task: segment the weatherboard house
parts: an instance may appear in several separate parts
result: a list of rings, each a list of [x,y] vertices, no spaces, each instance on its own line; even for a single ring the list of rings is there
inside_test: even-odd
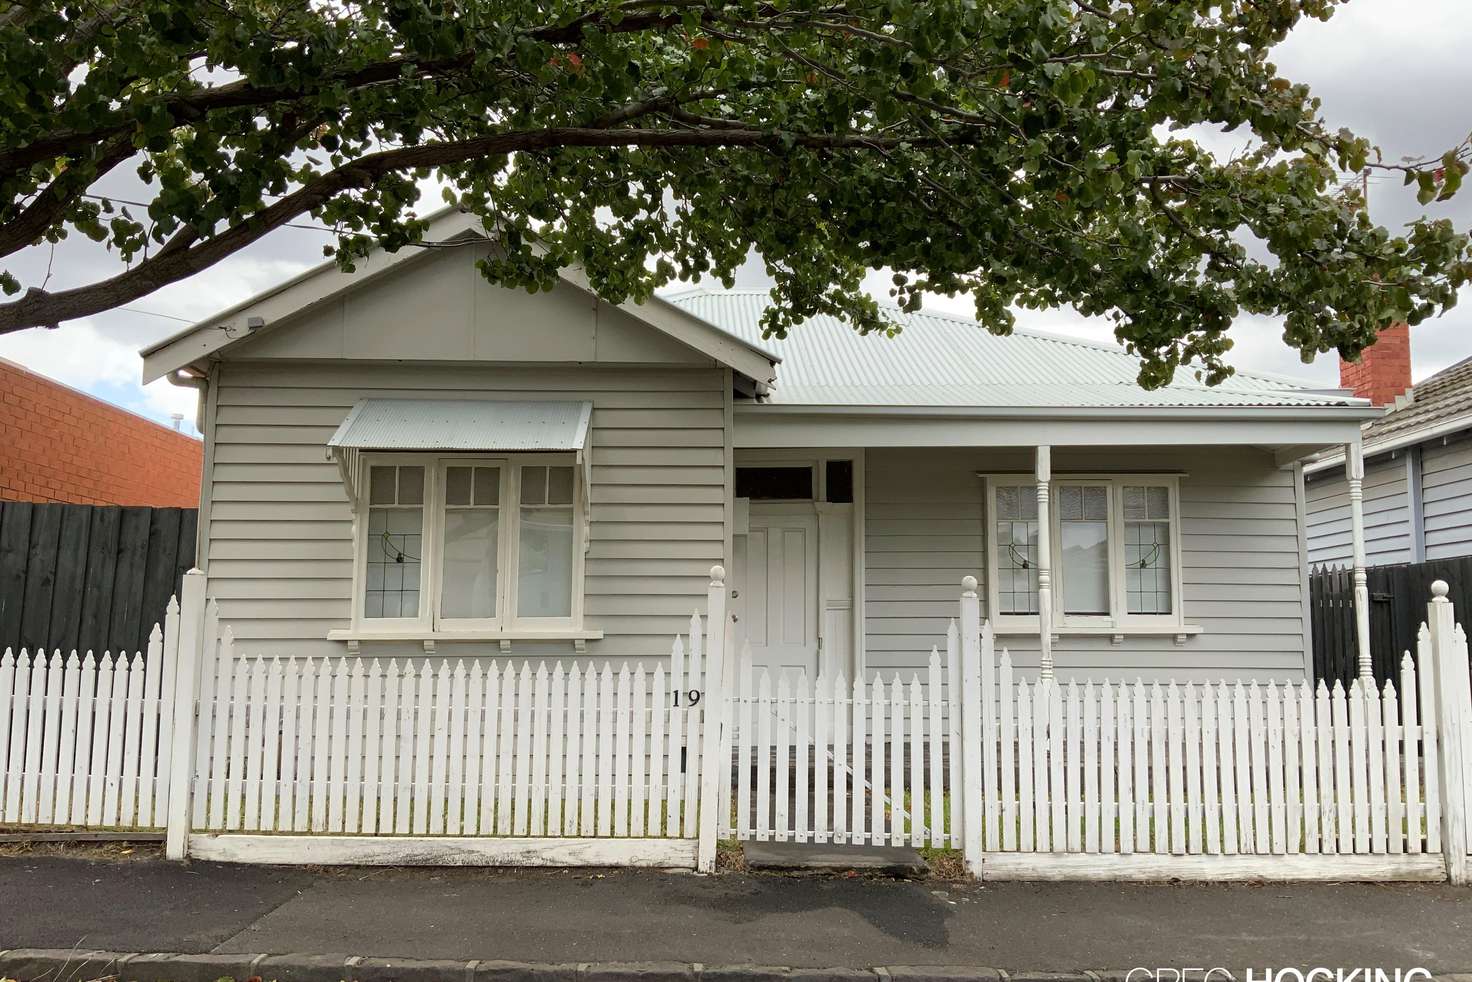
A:
[[[600,301],[572,269],[553,291],[532,295],[487,284],[474,265],[491,247],[475,219],[450,211],[435,220],[428,236],[459,247],[373,255],[352,275],[326,264],[145,350],[145,379],[168,377],[202,389],[205,450],[198,553],[211,595],[243,655],[539,657],[619,662],[659,658],[705,603],[712,565],[726,567],[730,617],[757,665],[807,673],[841,669],[849,678],[924,667],[933,645],[941,644],[964,576],[978,577],[982,611],[1024,675],[1052,668],[1060,679],[1303,679],[1310,666],[1304,455],[1342,447],[1353,499],[1359,482],[1361,423],[1378,412],[1352,395],[1244,373],[1212,388],[1184,376],[1156,392],[1137,387],[1135,359],[1112,347],[1021,331],[997,338],[965,318],[891,310],[899,335],[862,337],[838,321],[816,317],[780,341],[760,337],[761,293],[696,290],[623,306]],[[1352,552],[1363,567],[1363,522],[1352,508]]]

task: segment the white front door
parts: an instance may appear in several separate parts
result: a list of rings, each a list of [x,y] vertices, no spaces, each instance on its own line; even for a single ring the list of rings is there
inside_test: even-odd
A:
[[[754,665],[767,667],[775,679],[780,672],[805,673],[810,679],[816,677],[818,661],[818,521],[812,503],[771,503],[756,501],[751,503],[749,533],[735,538],[735,608],[738,618],[737,636],[750,642]]]

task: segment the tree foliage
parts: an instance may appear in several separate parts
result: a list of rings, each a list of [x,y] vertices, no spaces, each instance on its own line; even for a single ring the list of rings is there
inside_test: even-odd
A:
[[[1467,236],[1444,221],[1421,220],[1397,234],[1372,224],[1342,178],[1367,166],[1401,169],[1426,201],[1454,193],[1467,170],[1465,146],[1438,160],[1387,166],[1364,139],[1326,123],[1307,88],[1279,77],[1268,53],[1302,17],[1328,18],[1337,0],[196,0],[0,0],[0,257],[75,233],[106,244],[120,261],[116,276],[51,293],[5,272],[0,333],[96,314],[202,270],[281,226],[309,215],[337,232],[336,257],[346,269],[377,244],[393,250],[420,242],[426,229],[415,180],[438,171],[450,202],[484,217],[502,244],[482,270],[495,283],[547,289],[561,266],[578,265],[607,300],[641,299],[672,279],[730,278],[754,248],[776,282],[765,327],[779,335],[818,311],[846,317],[861,331],[890,329],[880,309],[858,289],[868,269],[893,268],[896,301],[913,309],[925,292],[970,295],[986,328],[1009,331],[1014,309],[1064,305],[1114,318],[1118,336],[1144,358],[1143,384],[1161,385],[1188,362],[1216,381],[1227,373],[1228,327],[1243,312],[1286,316],[1286,340],[1304,352],[1357,353],[1388,321],[1418,321],[1447,309],[1472,272]],[[1179,130],[1198,125],[1251,132],[1252,151],[1217,160]],[[119,168],[136,170],[150,196],[145,208],[108,198]]]

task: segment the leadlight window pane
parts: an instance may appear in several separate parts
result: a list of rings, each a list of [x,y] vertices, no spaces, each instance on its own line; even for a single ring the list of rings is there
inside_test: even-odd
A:
[[[369,508],[364,605],[365,618],[401,618],[418,616],[421,577],[423,507],[386,506]],[[398,468],[398,470],[418,470],[422,486],[422,468]],[[395,468],[372,468],[376,471],[385,470],[392,474]]]
[[[1061,556],[1062,601],[1064,614],[1103,615],[1110,612],[1109,591],[1107,491],[1103,486],[1068,485],[1059,489],[1059,521]]]
[[[1125,492],[1126,500],[1124,557],[1126,577],[1127,610],[1131,614],[1160,615],[1173,613],[1169,496],[1168,489],[1163,487],[1126,487]]]
[[[994,524],[998,577],[997,589],[999,614],[1036,614],[1038,610],[1038,530],[1036,492],[1032,487],[1003,486],[996,488],[996,520]]]

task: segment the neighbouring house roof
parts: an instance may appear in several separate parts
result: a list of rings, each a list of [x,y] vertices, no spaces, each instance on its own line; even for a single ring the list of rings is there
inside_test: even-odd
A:
[[[530,451],[576,451],[584,448],[592,406],[591,402],[563,401],[428,400],[422,399],[367,399],[358,401],[328,442],[329,447],[370,450]]]
[[[1366,446],[1389,439],[1417,435],[1459,420],[1468,428],[1472,428],[1472,356],[1431,376],[1411,389],[1411,400],[1389,410],[1384,416],[1372,421],[1362,429]]]
[[[1387,453],[1434,438],[1472,430],[1472,357],[1468,357],[1414,385],[1407,399],[1392,406],[1380,416],[1362,425],[1363,456]],[[1334,452],[1306,464],[1305,469],[1311,473],[1323,471],[1342,463],[1344,455]]]
[[[760,320],[771,299],[765,291],[694,290],[664,296],[667,301],[747,341],[764,344],[783,359],[768,402],[780,405],[927,407],[1147,408],[1364,407],[1369,404],[1349,393],[1263,375],[1239,373],[1216,387],[1197,382],[1182,371],[1169,386],[1149,392],[1137,384],[1139,360],[1118,347],[1020,329],[1007,336],[996,336],[971,319],[924,310],[910,313],[886,304],[881,307],[901,331],[893,337],[860,334],[838,318],[818,315],[792,330],[786,338],[762,338]]]

